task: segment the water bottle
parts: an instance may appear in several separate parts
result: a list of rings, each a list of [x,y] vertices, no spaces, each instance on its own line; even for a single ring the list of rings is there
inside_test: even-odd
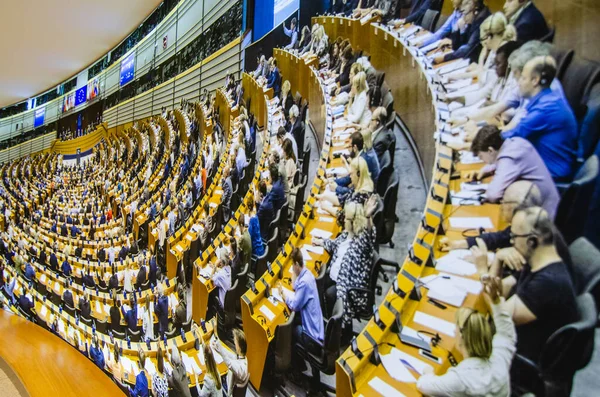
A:
[[[151,342],[150,338],[147,338],[146,341],[147,349],[150,350],[151,350]]]
[[[203,332],[205,333],[207,332],[205,320],[202,317],[201,320],[201,327]]]
[[[97,286],[96,286],[95,290],[96,294],[96,296],[99,296],[99,290]]]
[[[155,284],[151,283],[151,291],[153,295],[154,293],[154,285]]]
[[[62,302],[59,306],[59,314],[62,314],[62,308],[63,310],[62,306]]]
[[[163,334],[163,337],[164,347],[167,348],[167,338],[166,334]]]
[[[75,314],[75,322],[78,327],[79,322],[79,318],[77,314]]]
[[[181,336],[184,343],[188,342],[187,341],[185,335],[185,333],[182,327],[180,331],[181,332]]]
[[[131,342],[129,334],[127,337],[127,346],[128,350],[131,350]]]
[[[96,331],[96,324],[94,319],[92,322],[92,331],[94,335]]]
[[[166,284],[167,288],[170,287],[169,279],[167,277],[166,279]]]

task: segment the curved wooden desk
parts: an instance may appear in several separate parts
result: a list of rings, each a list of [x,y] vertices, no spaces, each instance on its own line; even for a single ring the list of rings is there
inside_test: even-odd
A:
[[[393,347],[432,366],[436,374],[444,374],[450,365],[450,352],[459,361],[463,358],[456,348],[454,337],[439,332],[414,320],[417,311],[453,324],[457,308],[450,306],[442,309],[428,302],[428,290],[416,284],[420,278],[439,273],[435,267],[436,259],[446,254],[438,250],[438,240],[444,233],[452,239],[462,238],[463,230],[450,228],[448,220],[449,216],[464,217],[486,216],[492,220],[494,231],[506,226],[500,218],[499,205],[489,204],[478,206],[453,206],[449,201],[451,191],[460,191],[463,171],[479,169],[482,163],[467,165],[453,162],[453,150],[436,142],[434,135],[439,117],[435,96],[436,87],[426,76],[427,69],[395,33],[378,24],[363,24],[358,20],[335,17],[315,17],[312,22],[323,25],[328,36],[333,40],[339,36],[350,39],[352,45],[371,55],[371,63],[377,69],[386,73],[385,78],[391,88],[395,103],[395,109],[409,131],[430,190],[423,214],[423,224],[417,229],[414,241],[411,245],[412,253],[401,264],[401,268],[393,287],[387,293],[384,300],[378,309],[379,324],[372,318],[355,340],[362,357],[349,347],[336,362],[336,391],[339,396],[379,396],[382,392],[373,382],[376,378],[406,396],[420,396],[415,383],[401,382],[392,378],[383,365],[373,358],[374,350],[385,356]],[[432,348],[432,353],[443,360],[441,364],[436,364],[420,357],[417,348],[401,343],[398,336],[398,322],[402,326],[408,326],[418,331],[439,333],[442,337],[438,345]],[[468,293],[462,305],[482,311],[488,310],[480,295]],[[458,179],[450,179],[450,172],[457,172]],[[421,299],[414,292],[418,290],[422,293]],[[477,280],[477,274],[467,277]]]
[[[123,395],[118,386],[95,365],[81,354],[74,348],[44,329],[18,316],[4,310],[0,310],[0,333],[2,337],[0,344],[0,355],[15,372],[31,396],[44,396],[59,395],[64,397],[71,396],[114,396]]]

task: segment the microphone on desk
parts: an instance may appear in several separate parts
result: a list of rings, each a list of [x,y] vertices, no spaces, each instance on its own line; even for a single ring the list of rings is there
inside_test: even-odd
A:
[[[373,312],[374,320],[376,324],[382,331],[386,328],[386,324],[381,320],[379,312],[377,305],[373,305]]]
[[[408,255],[410,260],[414,263],[418,265],[422,265],[423,264],[423,260],[415,255],[413,246],[410,243],[408,246]]]

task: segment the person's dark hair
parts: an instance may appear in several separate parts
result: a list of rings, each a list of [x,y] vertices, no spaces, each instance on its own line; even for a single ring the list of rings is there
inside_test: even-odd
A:
[[[381,88],[378,86],[371,86],[368,91],[368,95],[370,102],[369,106],[372,108],[373,107],[379,107],[382,103],[382,95]]]
[[[277,67],[278,63],[276,58],[274,58],[272,62],[273,66]]]
[[[267,186],[265,181],[263,180],[262,179],[259,183],[259,191],[263,197],[266,196],[267,192]]]
[[[157,369],[161,375],[164,371],[164,352],[160,346],[160,343],[158,348],[157,355]]]
[[[540,85],[544,88],[548,88],[556,76],[556,72],[557,72],[554,59],[550,56],[544,56],[542,61],[535,64],[532,69],[532,73],[540,77]]]
[[[348,46],[344,48],[342,55],[343,59],[347,60],[345,61],[350,61],[353,59],[354,55],[351,46]]]
[[[284,127],[282,126],[278,128],[277,134],[277,138],[282,138],[286,135],[286,131]]]
[[[520,43],[516,41],[509,41],[497,48],[496,54],[503,54],[507,60],[510,55],[516,50],[520,47]]]
[[[293,145],[291,141],[289,140],[285,140],[282,146],[285,156],[292,159],[295,163],[297,161],[293,149]]]
[[[352,146],[356,145],[359,151],[363,150],[364,144],[364,139],[362,135],[359,131],[355,131],[351,136],[351,144]]]
[[[491,147],[496,150],[499,150],[502,145],[504,140],[501,135],[501,132],[498,127],[491,125],[486,125],[479,130],[473,141],[471,145],[471,150],[473,154],[477,156],[478,153],[487,151],[489,147]]]
[[[237,246],[237,242],[235,238],[231,238],[230,241],[231,252],[235,254],[237,254],[238,249]]]
[[[271,174],[271,179],[273,183],[279,180],[279,175],[278,166],[275,164],[270,164],[269,168],[270,176]]]
[[[297,248],[294,248],[292,251],[291,256],[293,263],[299,265],[300,267],[304,267],[303,258],[301,251]]]

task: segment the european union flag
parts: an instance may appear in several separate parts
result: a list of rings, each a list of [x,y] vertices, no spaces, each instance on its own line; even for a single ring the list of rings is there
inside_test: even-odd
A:
[[[75,106],[77,106],[87,101],[87,84],[76,91],[75,100]]]

